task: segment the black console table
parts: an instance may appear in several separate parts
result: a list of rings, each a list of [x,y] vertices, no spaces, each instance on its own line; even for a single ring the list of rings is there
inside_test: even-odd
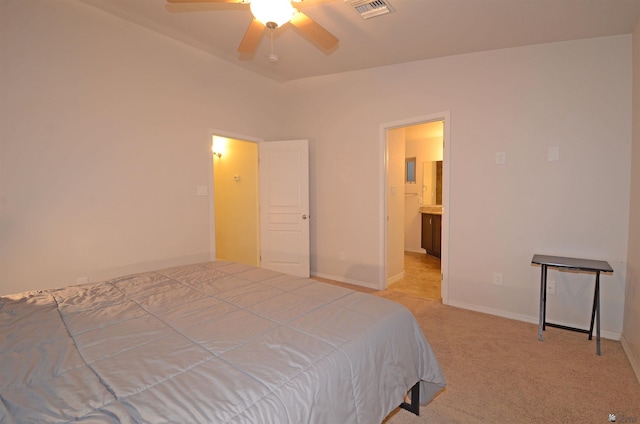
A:
[[[600,272],[613,272],[612,267],[605,261],[564,257],[533,254],[532,263],[541,265],[540,310],[538,339],[542,341],[542,334],[546,326],[552,327],[589,334],[589,340],[592,339],[594,323],[594,318],[596,323],[597,355],[601,355],[600,342],[600,303],[599,294]],[[590,326],[589,330],[571,327],[546,322],[547,272],[548,267],[589,272],[594,272],[596,275],[594,296]]]

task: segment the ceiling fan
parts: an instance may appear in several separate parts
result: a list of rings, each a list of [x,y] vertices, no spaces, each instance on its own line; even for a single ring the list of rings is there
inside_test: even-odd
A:
[[[298,3],[305,0],[166,0],[170,3],[230,3],[249,4],[253,18],[238,48],[238,52],[242,54],[250,54],[256,50],[262,38],[265,28],[273,30],[289,22],[308,38],[326,50],[330,50],[337,46],[339,40],[322,26],[295,8],[292,3]]]

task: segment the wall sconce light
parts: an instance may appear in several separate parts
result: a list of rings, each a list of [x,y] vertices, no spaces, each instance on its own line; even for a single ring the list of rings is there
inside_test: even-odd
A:
[[[221,158],[223,152],[224,154],[226,147],[228,140],[228,139],[223,137],[213,136],[212,145],[211,149],[214,156]]]

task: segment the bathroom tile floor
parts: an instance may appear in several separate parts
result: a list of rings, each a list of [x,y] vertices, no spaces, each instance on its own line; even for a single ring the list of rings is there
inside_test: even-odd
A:
[[[423,298],[441,301],[441,263],[440,259],[434,257],[423,253],[405,252],[405,265],[404,263],[405,277],[388,285],[388,289]]]
[[[426,299],[441,301],[441,268],[440,259],[421,253],[405,252],[405,277],[388,285],[387,290],[395,291],[421,298]],[[332,280],[314,276],[313,279],[324,282],[349,288],[355,290],[369,293],[373,293],[377,291],[369,288],[350,284],[342,283]]]

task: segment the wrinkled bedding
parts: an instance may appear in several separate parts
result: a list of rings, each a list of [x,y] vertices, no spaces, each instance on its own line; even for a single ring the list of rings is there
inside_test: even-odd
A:
[[[404,394],[417,382],[421,381],[421,403],[428,403],[445,384],[441,369],[412,314],[404,306],[382,298],[311,280],[229,262],[216,261],[115,278],[101,283],[24,293],[0,298],[0,424],[81,422],[92,423],[379,423],[403,401]]]

